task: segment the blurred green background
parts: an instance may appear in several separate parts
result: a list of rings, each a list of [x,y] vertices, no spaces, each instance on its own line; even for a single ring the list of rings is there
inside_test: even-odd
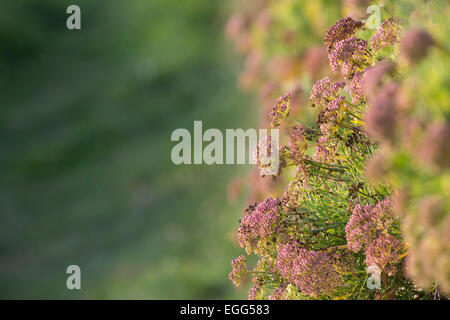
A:
[[[239,93],[235,83],[239,65],[223,35],[223,26],[227,16],[225,2],[198,0],[69,1],[59,0],[3,0],[0,4],[0,216],[0,298],[38,298],[189,299],[246,298],[246,291],[237,291],[227,279],[231,259],[241,253],[231,240],[243,207],[243,200],[231,206],[227,200],[227,189],[231,177],[244,173],[251,168],[239,166],[174,166],[169,158],[174,143],[170,141],[171,132],[177,128],[193,129],[193,120],[203,120],[203,127],[224,129],[255,126],[251,98]],[[66,7],[77,3],[81,8],[82,31],[69,31],[66,27]],[[82,290],[67,290],[65,269],[72,264],[80,265],[82,273]]]

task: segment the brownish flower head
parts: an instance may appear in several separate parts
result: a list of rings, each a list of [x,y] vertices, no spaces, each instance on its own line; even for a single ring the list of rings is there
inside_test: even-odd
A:
[[[317,106],[322,107],[327,107],[328,103],[337,98],[340,91],[345,86],[345,82],[341,82],[333,83],[327,76],[314,84],[311,90],[310,97],[310,101],[313,107]]]
[[[339,41],[334,44],[334,48],[332,50],[329,54],[329,58],[331,67],[334,73],[341,71],[345,78],[351,79],[355,73],[359,72],[364,70],[367,63],[367,41],[355,37],[351,37]]]
[[[429,50],[435,43],[433,39],[430,34],[426,31],[418,29],[410,29],[404,36],[402,40],[400,50],[401,54],[405,59],[411,63],[416,63],[426,56]]]
[[[380,151],[371,158],[369,160],[366,164],[366,174],[368,178],[368,179],[371,183],[375,184],[383,180],[386,175],[388,171],[388,160],[385,153],[386,152]]]
[[[233,283],[236,287],[240,286],[245,277],[247,272],[246,269],[246,257],[242,255],[231,261],[233,262],[231,263],[232,267],[232,271],[229,274],[229,278]]]
[[[439,197],[435,196],[428,196],[422,200],[419,204],[419,221],[423,226],[427,227],[431,227],[435,226],[443,215],[443,206],[442,201]]]
[[[359,104],[365,101],[365,97],[363,87],[363,77],[364,73],[363,72],[359,72],[354,75],[354,76],[350,83],[349,88],[350,93],[352,98],[352,103],[355,104]]]
[[[450,123],[445,123],[443,124],[434,124],[430,125],[426,131],[424,140],[420,150],[419,155],[420,159],[426,164],[437,169],[443,170],[450,168]]]
[[[289,144],[290,156],[293,161],[299,164],[303,160],[307,147],[306,128],[301,124],[294,127],[290,130],[289,137]]]
[[[393,193],[392,200],[393,207],[392,208],[392,213],[397,217],[403,217],[406,213],[407,207],[408,209],[408,205],[410,198],[409,190],[404,188],[396,191]]]
[[[277,100],[276,104],[273,106],[272,110],[269,114],[269,116],[271,120],[272,127],[276,128],[279,127],[282,122],[289,116],[290,108],[290,101],[292,94],[290,93],[286,93],[278,99]]]
[[[354,208],[351,216],[345,228],[347,244],[347,248],[353,252],[357,252],[368,247],[379,235],[387,233],[393,221],[393,220],[390,214],[391,207],[389,198],[384,200],[374,205],[367,204],[365,205],[358,203]]]
[[[374,50],[377,51],[382,48],[392,45],[397,42],[399,37],[402,20],[398,17],[391,17],[384,21],[381,25],[374,36],[370,40],[371,45]]]
[[[378,91],[386,81],[385,81],[388,77],[391,71],[393,70],[394,66],[391,62],[384,61],[372,67],[366,69],[364,72],[361,80],[364,93],[368,98],[375,96]]]
[[[416,282],[418,286],[424,289],[429,289],[434,283],[439,282],[439,285],[445,288],[449,288],[450,281],[449,272],[450,270],[448,254],[449,250],[448,244],[442,241],[442,233],[437,231],[436,229],[431,229],[422,236],[411,248],[407,258],[407,274]]]
[[[396,132],[397,122],[397,109],[395,96],[398,90],[398,85],[395,83],[390,83],[382,88],[370,102],[369,108],[365,116],[367,133],[373,138],[382,140],[393,141]]]
[[[423,138],[423,133],[425,126],[423,119],[419,119],[410,117],[402,121],[402,127],[400,139],[399,143],[401,143],[403,147],[407,150],[412,154],[415,154],[417,151],[417,147],[421,142]]]
[[[382,235],[371,243],[366,251],[366,265],[368,266],[377,265],[380,269],[384,269],[386,265],[396,263],[399,259],[401,252],[403,249],[403,244],[393,236],[389,234],[385,235]]]
[[[324,39],[327,49],[330,54],[333,49],[336,42],[346,39],[350,37],[359,29],[363,26],[363,22],[354,20],[350,17],[345,18],[341,18],[332,26],[327,30],[326,35]]]
[[[321,45],[322,46],[316,46],[309,49],[306,52],[303,59],[303,63],[304,67],[312,77],[315,81],[324,75],[325,70],[328,70],[328,58],[327,51],[325,47]]]

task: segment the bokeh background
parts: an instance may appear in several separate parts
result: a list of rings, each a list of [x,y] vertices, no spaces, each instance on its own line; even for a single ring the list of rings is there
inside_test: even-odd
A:
[[[233,241],[244,203],[243,197],[231,205],[226,196],[230,178],[249,172],[248,166],[175,166],[169,158],[174,143],[170,141],[170,133],[177,128],[192,129],[194,120],[203,120],[203,128],[247,128],[256,126],[253,99],[236,88],[236,78],[242,64],[225,39],[223,29],[228,14],[225,1],[186,0],[140,0],[126,1],[2,0],[0,7],[0,298],[191,299],[246,298],[246,290],[236,290],[227,278],[231,259],[241,252]],[[82,30],[69,32],[66,27],[66,7],[77,3],[81,8]],[[81,290],[67,290],[65,269],[72,264],[80,265],[82,273]]]

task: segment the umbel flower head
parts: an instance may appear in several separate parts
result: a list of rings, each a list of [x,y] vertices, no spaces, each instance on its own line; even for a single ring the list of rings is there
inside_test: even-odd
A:
[[[341,96],[340,96],[330,102],[329,103],[324,113],[324,117],[321,119],[326,119],[327,123],[328,122],[334,123],[339,122],[341,115],[342,117],[342,112],[345,105],[345,97]]]
[[[392,218],[390,215],[390,199],[386,199],[374,205],[366,204],[368,205],[357,204],[354,208],[351,216],[347,224],[345,229],[347,242],[347,246],[351,251],[356,252],[366,248],[369,244],[381,234],[387,234],[388,229],[392,223]]]
[[[246,269],[246,257],[242,255],[234,259],[231,263],[232,267],[232,271],[230,272],[228,277],[233,283],[236,287],[240,285],[245,277],[247,272]]]
[[[366,68],[362,71],[355,73],[349,86],[350,92],[352,99],[352,103],[357,104],[363,102],[367,99],[369,100],[374,97],[381,87],[391,80],[391,77],[389,77],[394,69],[394,64],[386,61],[382,61],[374,66],[370,66]]]
[[[275,290],[271,295],[269,295],[268,299],[271,300],[283,300],[285,291],[287,287],[287,283],[281,283]]]
[[[281,218],[280,209],[280,199],[273,199],[269,197],[258,205],[255,209],[244,216],[241,222],[238,232],[238,240],[241,247],[246,249],[246,250],[249,255],[252,251],[259,252],[263,249],[259,247],[259,241],[262,240],[264,242],[273,236],[278,229]]]
[[[322,107],[326,107],[330,101],[336,98],[341,89],[345,87],[345,82],[341,82],[333,83],[327,76],[315,83],[311,90],[310,99],[310,103],[311,101],[313,107],[317,106]]]
[[[249,290],[248,299],[249,300],[256,300],[258,296],[261,291],[261,285],[257,283]]]
[[[370,40],[370,44],[375,51],[381,50],[379,49],[392,45],[398,41],[399,36],[401,28],[402,19],[398,17],[390,17],[385,21],[381,24],[375,35],[374,34]]]
[[[390,234],[386,234],[381,236],[375,240],[371,243],[366,251],[366,265],[368,266],[377,265],[381,270],[385,268],[386,265],[396,263],[400,258],[401,252],[403,249],[403,244],[398,240]]]
[[[299,163],[303,160],[307,147],[306,129],[304,125],[300,124],[300,125],[295,126],[290,130],[289,137],[289,147],[290,157],[294,162]]]
[[[351,79],[355,73],[359,72],[365,69],[367,65],[367,48],[368,42],[365,40],[359,39],[355,37],[351,37],[346,39],[338,41],[329,55],[330,64],[333,72],[336,73],[342,70],[342,74],[348,79]]]
[[[272,139],[271,135],[261,138],[261,139],[256,146],[253,156],[254,156],[254,162],[260,170],[261,175],[265,176],[268,175],[277,175],[280,170],[279,162],[280,164],[280,151],[278,148],[278,143],[277,139]]]
[[[335,153],[336,151],[330,140],[333,139],[333,136],[331,128],[332,124],[328,123],[321,123],[320,127],[322,135],[319,139],[316,147],[314,159],[317,161],[325,163],[331,163],[335,162]]]
[[[325,252],[311,251],[301,248],[297,242],[291,242],[286,244],[281,244],[278,249],[277,264],[278,270],[284,279],[294,284],[305,294],[317,298],[324,295],[329,296],[344,283],[339,274],[337,265]]]
[[[352,98],[352,103],[355,104],[359,104],[365,101],[365,97],[363,83],[363,78],[364,72],[357,72],[354,76],[350,83],[349,88],[350,94]]]
[[[289,103],[291,98],[291,93],[287,93],[279,98],[273,108],[269,115],[271,119],[271,121],[272,127],[276,128],[279,127],[283,120],[284,121],[288,116],[290,111],[290,107]]]
[[[284,207],[291,207],[293,208],[298,206],[300,201],[301,194],[302,188],[302,182],[298,180],[293,180],[288,183],[288,184],[285,189],[282,198],[282,202]]]
[[[325,36],[324,41],[327,47],[328,53],[330,53],[334,48],[335,44],[339,41],[346,39],[350,37],[358,30],[363,26],[363,22],[353,20],[350,16],[345,18],[341,18],[332,26],[328,29]]]

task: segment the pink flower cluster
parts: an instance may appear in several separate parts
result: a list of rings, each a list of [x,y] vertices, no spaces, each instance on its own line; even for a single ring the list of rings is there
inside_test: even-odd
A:
[[[228,277],[236,287],[240,285],[245,277],[247,272],[246,269],[246,257],[242,255],[235,258],[237,259],[232,260],[232,271],[230,272]]]
[[[338,119],[341,110],[345,103],[345,97],[341,96],[331,101],[328,105],[324,115],[326,120],[332,122],[336,122]]]
[[[271,295],[269,295],[268,299],[271,300],[283,300],[283,298],[285,291],[287,287],[287,283],[281,283],[275,290]]]
[[[354,76],[351,82],[350,81],[349,89],[352,99],[352,103],[355,104],[359,104],[363,102],[364,102],[365,98],[363,84],[363,78],[364,72],[359,72],[354,75]]]
[[[273,175],[276,169],[280,170],[277,160],[279,160],[280,152],[280,148],[278,148],[278,144],[276,139],[272,139],[271,134],[266,137],[262,137],[257,144],[253,153],[253,159],[257,166],[260,170],[261,175]]]
[[[382,270],[386,265],[397,262],[400,259],[401,251],[403,247],[402,243],[390,234],[382,235],[371,243],[366,251],[366,266],[376,265]]]
[[[269,115],[271,119],[271,123],[274,128],[278,128],[281,123],[284,120],[288,117],[290,110],[289,102],[291,98],[291,93],[287,93],[279,98],[273,108]]]
[[[249,291],[248,298],[248,300],[256,300],[257,296],[261,289],[261,286],[259,284],[255,284]]]
[[[335,160],[335,150],[329,140],[332,138],[332,134],[331,129],[329,123],[321,123],[320,127],[322,135],[319,139],[316,148],[314,159],[317,161],[324,163],[333,163]]]
[[[294,181],[290,181],[286,187],[282,196],[282,200],[283,206],[288,207],[297,207],[299,203],[299,199],[301,195],[302,185],[301,181],[296,180],[292,180]]]
[[[398,17],[390,17],[385,21],[381,24],[378,30],[375,35],[373,35],[370,41],[372,47],[376,52],[382,48],[392,45],[398,41],[399,36],[401,28],[402,19]]]
[[[345,82],[340,82],[334,83],[327,77],[326,77],[316,82],[312,88],[310,96],[310,100],[313,106],[318,106],[323,107],[327,106],[329,102],[336,98],[339,91],[345,86]]]
[[[363,206],[359,204],[355,207],[346,228],[347,247],[352,251],[357,252],[362,249],[365,249],[366,259],[366,266],[377,265],[382,271],[388,264],[393,264],[399,261],[403,247],[403,243],[387,232],[393,221],[389,213],[391,205],[389,198],[374,205],[367,205]]]
[[[304,156],[307,146],[305,127],[302,125],[297,125],[292,128],[289,134],[289,145],[290,157],[294,162],[299,163],[301,162]]]
[[[301,248],[297,242],[288,243],[280,245],[278,249],[277,264],[278,270],[284,279],[294,284],[305,294],[316,298],[322,296],[326,296],[330,295],[343,284],[342,278],[337,270],[337,265],[325,252],[311,251]]]
[[[352,78],[355,73],[365,68],[364,64],[366,59],[367,52],[367,46],[368,44],[366,40],[359,39],[355,37],[350,37],[350,38],[342,40],[336,43],[334,49],[329,55],[330,64],[333,72],[336,73],[342,70],[343,75],[347,78]]]
[[[343,40],[351,36],[359,29],[364,25],[361,21],[356,21],[350,17],[345,18],[341,18],[332,26],[328,29],[325,36],[324,41],[327,46],[329,54],[333,50],[335,45],[338,41]]]
[[[390,199],[386,199],[374,205],[365,205],[357,204],[354,208],[351,216],[347,224],[345,229],[347,242],[347,246],[351,251],[356,252],[360,251],[362,249],[366,249],[368,245],[382,233],[386,233],[392,222],[392,218],[389,213],[390,209]]]
[[[280,219],[281,221],[280,207],[281,199],[273,199],[269,197],[258,205],[255,209],[244,216],[241,222],[238,232],[238,240],[241,247],[246,249],[249,254],[256,248],[260,239],[266,240],[274,235],[279,227]]]

